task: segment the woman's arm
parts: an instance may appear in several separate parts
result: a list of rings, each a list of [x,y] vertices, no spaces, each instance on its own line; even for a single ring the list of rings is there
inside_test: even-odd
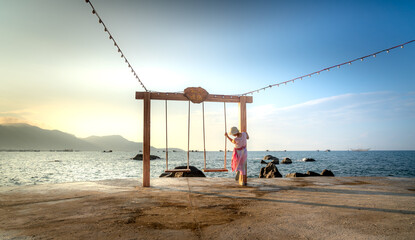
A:
[[[249,136],[247,132],[246,133],[246,139],[249,139]]]
[[[228,133],[225,133],[225,135],[233,144],[234,142],[234,140],[233,139],[229,137]]]

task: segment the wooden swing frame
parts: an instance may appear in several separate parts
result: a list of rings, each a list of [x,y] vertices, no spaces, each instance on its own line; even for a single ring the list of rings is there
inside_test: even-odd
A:
[[[150,187],[150,133],[151,121],[150,117],[151,113],[151,100],[159,100],[172,101],[192,101],[193,103],[210,102],[218,102],[239,103],[239,127],[241,132],[247,132],[247,124],[246,103],[253,103],[253,96],[222,95],[208,94],[204,89],[198,88],[204,91],[206,94],[202,96],[196,91],[195,97],[190,97],[184,93],[155,92],[136,92],[135,97],[138,100],[143,100],[143,183],[143,187]],[[247,175],[241,175],[239,183],[242,185],[247,185]],[[187,169],[180,169],[180,172],[182,172]],[[245,162],[245,170],[247,170],[247,166]]]

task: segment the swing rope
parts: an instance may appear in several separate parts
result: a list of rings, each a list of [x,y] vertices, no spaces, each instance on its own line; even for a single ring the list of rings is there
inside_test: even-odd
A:
[[[208,169],[207,166],[206,161],[206,157],[205,130],[205,121],[204,106],[204,102],[202,102],[202,108],[203,126],[203,137],[204,155],[204,167],[203,171],[206,172],[227,172],[226,163],[227,148],[226,135],[225,138],[225,143],[224,168],[215,169],[213,168]],[[225,127],[225,133],[227,128],[226,121],[226,104],[224,101],[224,109]]]
[[[206,169],[206,152],[205,137],[205,121],[204,106],[204,102],[202,102],[202,108],[203,124],[203,138],[204,154],[204,169]]]
[[[190,172],[190,155],[189,157],[190,147],[190,102],[189,100],[188,117],[188,142],[187,161],[187,168],[185,169],[168,169],[168,120],[167,115],[168,117],[167,104],[167,100],[165,100],[165,121],[166,127],[165,125],[166,133],[166,145],[165,149],[166,155],[166,168],[165,172]]]
[[[226,170],[227,162],[227,138],[225,135],[225,143],[224,158],[224,167]],[[227,131],[227,126],[226,111],[226,102],[224,102],[224,113],[225,129],[225,134]]]
[[[190,102],[189,100],[188,111],[188,137],[187,160],[187,168],[185,169],[173,169],[169,170],[168,167],[168,121],[167,100],[165,100],[165,119],[166,127],[165,125],[166,133],[166,168],[165,172],[190,172],[190,111],[191,109]],[[202,102],[202,106],[203,126],[203,136],[204,158],[204,167],[203,171],[208,172],[226,172],[228,171],[226,167],[227,159],[227,140],[225,135],[225,141],[224,164],[224,168],[214,169],[207,169],[206,151],[205,124],[205,119],[204,102]],[[225,133],[227,129],[226,110],[226,104],[224,101],[224,111],[225,129]]]
[[[188,144],[187,159],[187,170],[189,170],[189,166],[190,152],[190,103],[191,103],[189,100],[188,111]]]
[[[168,128],[167,113],[168,113],[167,110],[167,100],[165,100],[165,118],[166,128],[165,126],[166,132],[166,144],[165,148],[167,149],[165,149],[166,155],[166,170],[168,170]]]

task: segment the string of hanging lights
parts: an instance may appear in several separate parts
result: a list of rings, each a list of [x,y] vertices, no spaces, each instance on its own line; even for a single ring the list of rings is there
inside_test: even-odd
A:
[[[266,86],[252,91],[250,91],[240,95],[240,96],[253,95],[254,93],[258,93],[263,90],[274,87],[274,86],[278,87],[281,85],[286,85],[286,84],[291,82],[293,83],[297,80],[302,80],[305,78],[310,77],[317,74],[317,75],[325,71],[329,71],[334,68],[339,68],[344,65],[350,65],[354,62],[359,60],[362,61],[366,58],[372,57],[376,57],[379,54],[384,52],[389,53],[391,49],[392,50],[398,48],[404,48],[405,45],[415,42],[415,40],[411,40],[402,44],[397,45],[393,47],[382,50],[365,56],[361,57],[339,64],[334,65],[305,75],[291,79],[287,81],[277,83]]]
[[[361,57],[322,69],[308,74],[291,79],[286,81],[273,84],[251,91],[239,95],[241,96],[252,95],[255,93],[258,93],[263,90],[274,87],[278,87],[281,85],[285,85],[289,83],[293,83],[297,80],[302,80],[305,78],[310,77],[317,74],[318,76],[321,72],[328,71],[334,68],[339,68],[345,65],[350,65],[354,62],[358,61],[362,61],[367,58],[371,57],[375,57],[379,54],[384,52],[388,53],[392,50],[398,48],[404,48],[405,45],[415,42],[415,39],[410,41],[406,42],[377,52]],[[144,90],[147,92],[149,91],[145,86],[128,60],[119,46],[103,21],[92,4],[90,0],[84,0],[91,6],[92,10],[92,14],[96,15],[100,24],[104,27],[104,31],[108,33],[109,39],[113,41],[114,45],[117,49],[123,59],[130,69],[134,76],[138,81]]]
[[[142,87],[146,92],[148,92],[147,88],[146,88],[134,69],[131,65],[127,58],[125,56],[123,52],[120,48],[118,44],[115,40],[113,36],[110,32],[105,24],[102,20],[101,18],[92,4],[90,0],[85,0],[85,2],[89,4],[91,6],[92,10],[92,14],[96,15],[100,24],[104,27],[104,31],[108,33],[109,37],[109,39],[113,41],[114,45],[117,49],[120,54],[122,59],[124,59],[125,62],[131,70],[131,71]]]

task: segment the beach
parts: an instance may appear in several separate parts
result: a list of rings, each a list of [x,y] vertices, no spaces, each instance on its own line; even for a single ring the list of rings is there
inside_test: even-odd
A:
[[[127,179],[4,187],[0,187],[0,239],[237,239],[412,239],[415,234],[415,178],[375,177],[309,177],[305,178],[259,179],[250,178],[246,187],[238,186],[236,182],[229,178],[197,178],[151,179],[151,188],[142,188],[140,179]]]

